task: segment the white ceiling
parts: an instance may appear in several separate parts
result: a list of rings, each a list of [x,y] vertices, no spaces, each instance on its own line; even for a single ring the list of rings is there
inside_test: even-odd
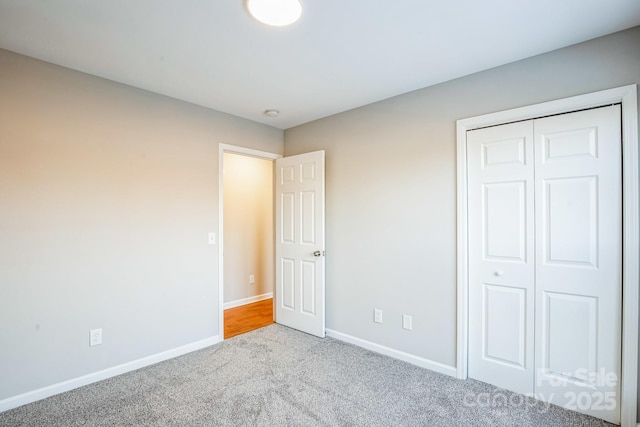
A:
[[[640,0],[303,0],[303,17],[297,24],[283,28],[265,26],[249,17],[241,0],[0,0],[0,47],[5,49],[284,129],[359,106],[489,68],[635,26],[640,24]],[[262,114],[265,109],[280,109],[281,116],[272,120]]]

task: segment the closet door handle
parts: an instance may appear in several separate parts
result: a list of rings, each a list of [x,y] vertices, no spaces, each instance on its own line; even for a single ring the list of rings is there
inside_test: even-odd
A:
[[[503,272],[501,271],[495,271],[494,275],[498,277],[502,277],[503,276]]]

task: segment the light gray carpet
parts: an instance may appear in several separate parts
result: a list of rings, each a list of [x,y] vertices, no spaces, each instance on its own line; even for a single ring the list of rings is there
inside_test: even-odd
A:
[[[5,412],[0,414],[0,426],[132,426],[389,426],[608,426],[605,422],[552,406],[545,405],[473,380],[462,381],[371,352],[330,338],[320,339],[277,325],[273,325],[228,340],[215,346]]]

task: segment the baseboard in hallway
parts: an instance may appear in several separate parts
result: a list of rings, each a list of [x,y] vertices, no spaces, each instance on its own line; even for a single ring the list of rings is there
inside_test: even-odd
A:
[[[224,303],[223,308],[225,310],[236,307],[241,306],[260,301],[273,298],[273,292],[269,292],[263,294],[245,298],[240,299]]]
[[[224,339],[227,339],[274,323],[273,316],[273,298],[260,301],[224,310]]]

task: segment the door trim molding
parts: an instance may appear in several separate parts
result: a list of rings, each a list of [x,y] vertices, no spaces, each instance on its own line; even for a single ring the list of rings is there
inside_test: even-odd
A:
[[[622,159],[623,181],[623,256],[622,347],[622,359],[620,413],[622,426],[636,426],[638,375],[638,328],[639,272],[640,247],[639,232],[640,228],[639,191],[638,122],[637,84],[587,94],[459,120],[456,122],[457,144],[457,347],[456,374],[458,378],[466,379],[468,375],[468,266],[467,169],[466,132],[474,129],[545,116],[564,113],[616,103],[622,103]]]
[[[219,143],[218,161],[218,206],[219,210],[218,217],[218,293],[219,307],[218,305],[219,316],[218,320],[219,328],[218,335],[221,341],[224,340],[224,262],[223,256],[224,246],[224,176],[224,154],[229,153],[270,160],[274,160],[283,157],[281,154],[274,153],[238,146],[221,143]]]

